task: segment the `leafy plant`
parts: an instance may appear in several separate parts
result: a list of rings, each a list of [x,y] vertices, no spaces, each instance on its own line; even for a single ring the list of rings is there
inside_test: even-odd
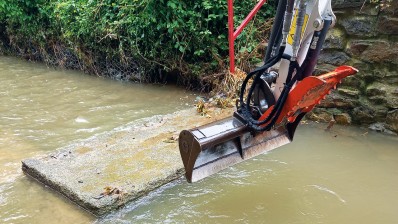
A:
[[[103,70],[105,66],[99,66],[105,58],[113,58],[122,63],[132,58],[137,61],[148,70],[156,71],[160,70],[173,71],[183,75],[196,74],[201,76],[205,72],[212,72],[225,68],[227,61],[228,50],[227,23],[227,0],[219,0],[184,1],[178,0],[32,0],[2,0],[0,4],[0,24],[6,32],[12,45],[20,49],[32,47],[40,48],[42,52],[49,52],[53,49],[55,44],[62,44],[95,70],[95,65]],[[257,47],[262,34],[259,30],[263,26],[266,19],[272,17],[274,13],[274,8],[271,4],[263,7],[252,24],[246,29],[242,33],[236,41],[236,52],[242,55],[253,52]],[[235,27],[239,24],[256,4],[256,0],[235,1]]]

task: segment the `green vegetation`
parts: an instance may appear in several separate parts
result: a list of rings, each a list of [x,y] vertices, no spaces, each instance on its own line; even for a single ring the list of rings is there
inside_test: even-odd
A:
[[[69,54],[62,54],[64,59],[59,57],[60,51],[69,52],[77,58],[79,64],[84,64],[83,69],[98,74],[103,74],[97,70],[105,70],[103,64],[109,59],[125,66],[131,66],[132,60],[140,65],[146,72],[164,70],[170,72],[176,72],[185,76],[193,74],[198,75],[219,71],[226,68],[228,60],[227,21],[227,0],[212,0],[192,1],[170,0],[20,0],[2,0],[0,4],[0,47],[13,49],[26,58],[51,62],[51,57],[58,56],[56,65],[65,65],[65,60]],[[267,29],[265,21],[274,14],[274,6],[267,5],[262,8],[255,21],[244,31],[236,42],[239,54],[241,59],[256,50],[260,39],[266,37],[263,31]],[[235,1],[235,17],[236,25],[241,22],[257,1],[253,0]]]

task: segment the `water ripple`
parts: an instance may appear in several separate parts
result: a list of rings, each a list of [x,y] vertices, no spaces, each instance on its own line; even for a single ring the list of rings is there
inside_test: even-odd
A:
[[[326,192],[333,195],[340,201],[345,204],[346,202],[346,200],[345,200],[339,195],[335,192],[325,187],[324,187],[317,185],[308,185],[306,186],[312,187],[321,191]]]

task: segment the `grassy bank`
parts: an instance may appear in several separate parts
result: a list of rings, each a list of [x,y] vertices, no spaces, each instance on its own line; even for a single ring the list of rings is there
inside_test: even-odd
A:
[[[160,81],[172,78],[186,84],[201,86],[191,80],[202,80],[206,76],[224,71],[228,64],[227,15],[227,0],[184,1],[178,0],[144,0],[140,1],[120,0],[5,0],[0,3],[0,38],[1,54],[13,54],[31,60],[43,61],[51,65],[80,70],[100,76],[107,76],[112,78],[147,82]],[[261,58],[257,51],[259,43],[266,38],[266,31],[270,24],[265,21],[274,14],[274,4],[271,0],[269,4],[263,7],[257,17],[241,35],[236,42],[236,50],[238,61],[244,68],[243,62],[252,62]],[[235,20],[237,25],[254,6],[255,0],[235,1]]]

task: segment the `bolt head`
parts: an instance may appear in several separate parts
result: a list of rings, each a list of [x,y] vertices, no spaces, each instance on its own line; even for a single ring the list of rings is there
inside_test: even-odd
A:
[[[314,28],[319,28],[321,24],[319,20],[315,20],[313,23]]]

